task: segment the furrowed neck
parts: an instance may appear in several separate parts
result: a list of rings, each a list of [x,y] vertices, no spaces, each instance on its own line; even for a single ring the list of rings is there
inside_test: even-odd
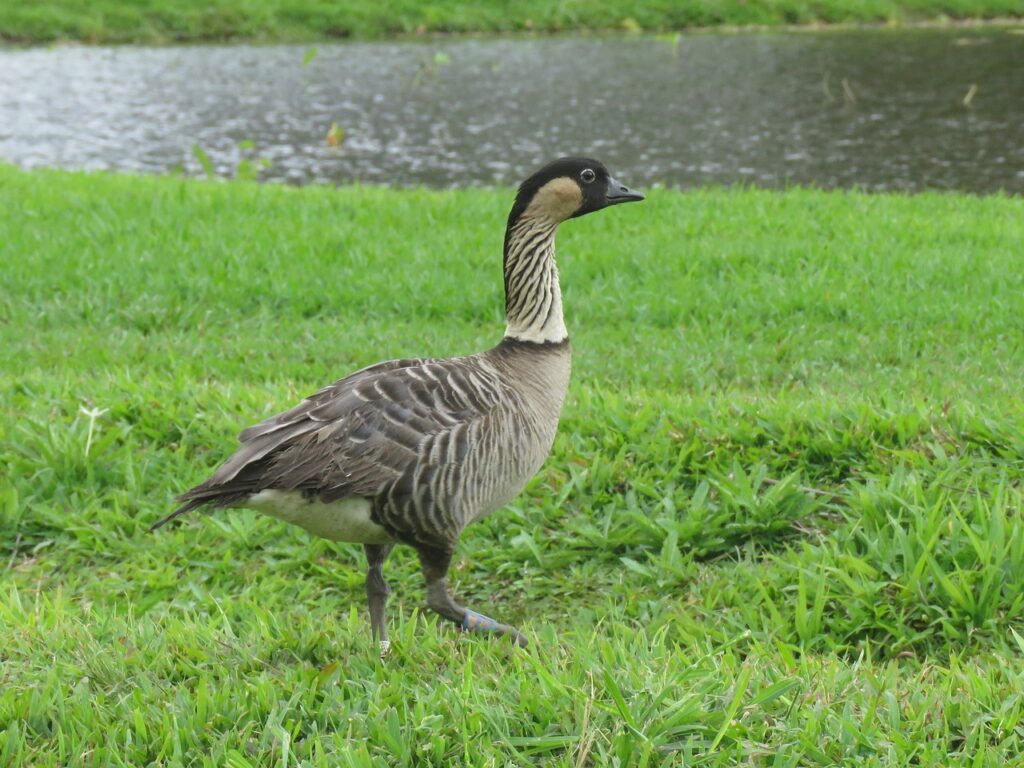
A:
[[[516,218],[511,217],[506,231],[504,254],[504,276],[507,326],[505,336],[521,341],[541,344],[563,342],[568,336],[564,322],[558,272],[555,260],[555,234],[559,222],[543,217],[524,213]]]

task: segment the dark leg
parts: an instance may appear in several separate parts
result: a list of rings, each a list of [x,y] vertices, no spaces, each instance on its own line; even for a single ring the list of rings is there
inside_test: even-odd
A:
[[[367,543],[364,547],[368,563],[368,567],[365,585],[369,607],[372,634],[374,639],[379,641],[381,656],[386,653],[390,645],[387,632],[385,610],[390,591],[390,587],[383,577],[382,566],[392,549],[394,544],[375,545]]]
[[[454,622],[467,631],[488,632],[507,635],[523,648],[528,645],[527,639],[512,627],[500,623],[457,604],[448,593],[447,584],[447,575],[452,555],[451,551],[421,547],[418,551],[427,589],[427,605],[442,616]]]

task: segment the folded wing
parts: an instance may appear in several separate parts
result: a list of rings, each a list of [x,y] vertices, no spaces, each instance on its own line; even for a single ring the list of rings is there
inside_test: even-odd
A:
[[[224,507],[244,502],[250,496],[264,489],[297,490],[326,502],[349,496],[374,497],[384,492],[413,466],[426,459],[423,448],[441,432],[462,427],[488,414],[499,401],[500,384],[494,371],[467,357],[441,360],[393,360],[363,369],[317,392],[293,408],[242,431],[239,437],[241,446],[208,480],[181,495],[182,507],[155,525],[154,529],[190,510],[205,505]]]

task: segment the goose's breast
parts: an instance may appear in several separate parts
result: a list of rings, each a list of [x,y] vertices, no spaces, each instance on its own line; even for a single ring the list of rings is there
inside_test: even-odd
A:
[[[528,417],[514,419],[520,423],[515,429],[509,422],[493,440],[485,440],[472,466],[475,476],[471,484],[479,491],[470,515],[470,522],[478,520],[498,510],[513,500],[542,466],[551,449],[557,426],[557,419],[547,419],[533,422]]]
[[[531,348],[525,353],[513,344],[504,352],[507,368],[515,373],[508,378],[508,393],[503,404],[481,429],[476,460],[471,463],[474,476],[469,485],[479,492],[470,511],[469,522],[477,520],[499,509],[516,497],[541,467],[550,453],[555,437],[570,375],[570,358],[568,345],[557,349],[536,351]]]

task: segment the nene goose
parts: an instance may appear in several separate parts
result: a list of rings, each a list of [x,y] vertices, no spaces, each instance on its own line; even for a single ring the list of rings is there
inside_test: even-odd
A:
[[[447,590],[447,573],[461,530],[512,500],[540,467],[551,449],[570,375],[570,347],[564,320],[553,242],[559,223],[616,204],[645,199],[613,179],[598,160],[562,157],[544,167],[521,183],[508,219],[504,243],[504,278],[507,324],[504,339],[493,349],[463,358],[391,360],[363,369],[317,392],[297,406],[240,432],[241,447],[209,479],[180,496],[181,507],[153,526],[153,530],[197,507],[245,507],[287,521],[327,539],[363,543],[368,563],[366,586],[372,633],[384,653],[389,645],[384,611],[390,590],[381,569],[395,542],[410,545],[418,552],[431,609],[467,630],[504,634],[523,646],[527,640],[513,628],[457,604]]]

